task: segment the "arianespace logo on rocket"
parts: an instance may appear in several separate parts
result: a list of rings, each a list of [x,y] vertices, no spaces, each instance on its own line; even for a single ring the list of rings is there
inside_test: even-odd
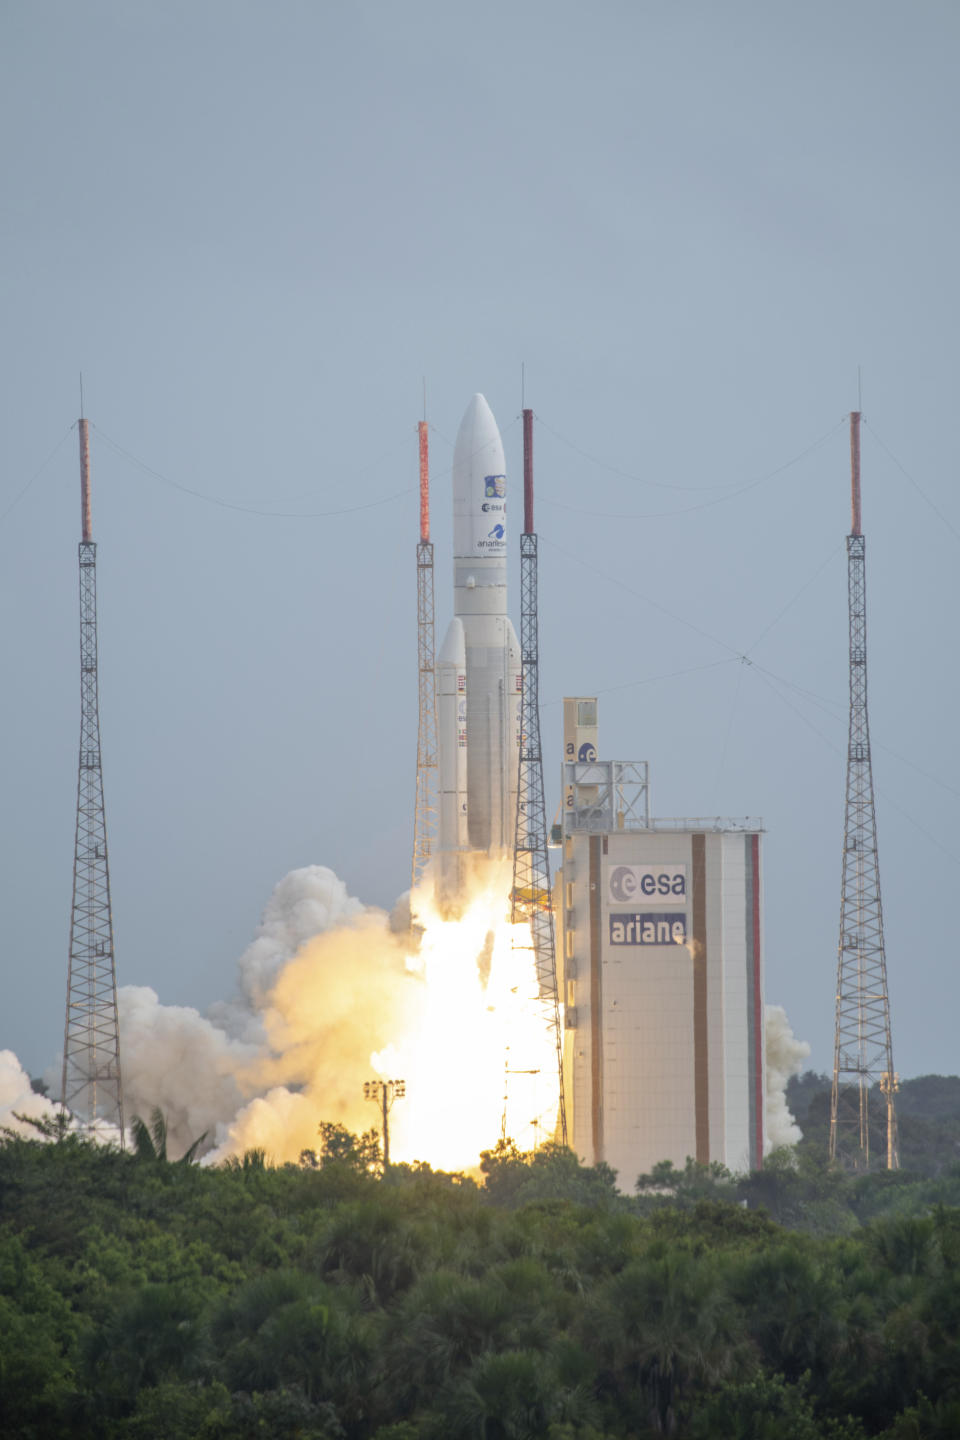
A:
[[[496,523],[485,537],[478,538],[476,542],[476,548],[481,551],[492,551],[499,552],[505,550],[506,545],[505,536],[505,527],[503,523]]]
[[[610,903],[621,905],[654,900],[661,904],[676,905],[685,905],[687,901],[686,866],[681,864],[643,865],[615,865],[610,867],[608,873],[608,898]]]

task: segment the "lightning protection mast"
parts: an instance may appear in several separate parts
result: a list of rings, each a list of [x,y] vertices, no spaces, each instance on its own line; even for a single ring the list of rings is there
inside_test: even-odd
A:
[[[419,422],[420,536],[417,548],[418,695],[419,707],[414,848],[412,868],[412,887],[417,886],[434,852],[438,821],[437,790],[438,779],[437,706],[435,651],[434,547],[430,540],[429,498],[428,427],[425,420]]]
[[[115,962],[99,729],[96,588],[96,549],[91,530],[89,422],[83,418],[78,421],[81,471],[82,537],[79,547],[81,714],[76,831],[61,1104],[90,1128],[103,1121],[119,1128],[123,1147],[123,1111]]]
[[[893,1065],[868,718],[865,586],[865,540],[861,528],[860,481],[860,412],[850,415],[852,503],[852,532],[848,537],[849,657],[850,706],[841,910],[837,978],[835,1046],[829,1148],[830,1158],[847,1170],[866,1171],[870,1166],[870,1091],[878,1085],[886,1106],[886,1169],[897,1169],[899,1164],[895,1101],[898,1081]]]
[[[559,1093],[558,1135],[563,1146],[568,1143],[563,1074],[563,1044],[557,982],[554,927],[548,851],[539,709],[538,580],[538,542],[533,523],[533,411],[523,409],[524,529],[521,538],[521,644],[522,678],[521,726],[511,921],[516,924],[526,920],[530,925],[540,1001],[545,1023],[555,1039]]]

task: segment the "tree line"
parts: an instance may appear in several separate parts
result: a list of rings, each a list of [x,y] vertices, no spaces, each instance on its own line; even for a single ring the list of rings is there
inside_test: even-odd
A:
[[[700,1440],[945,1440],[960,1435],[960,1162],[951,1161],[930,1174],[899,1172],[847,1177],[831,1169],[815,1145],[774,1155],[760,1172],[736,1178],[717,1166],[659,1166],[623,1196],[609,1167],[582,1165],[571,1151],[551,1145],[526,1155],[504,1140],[483,1155],[480,1180],[413,1165],[382,1166],[378,1138],[325,1123],[299,1165],[272,1166],[259,1151],[217,1168],[167,1160],[162,1118],[156,1115],[131,1154],[99,1146],[61,1127],[26,1138],[7,1133],[0,1146],[0,1431],[5,1437],[170,1440],[641,1440],[666,1434]]]

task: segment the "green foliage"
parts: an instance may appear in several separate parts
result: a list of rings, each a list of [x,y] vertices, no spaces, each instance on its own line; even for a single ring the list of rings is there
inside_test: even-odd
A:
[[[856,1228],[857,1220],[850,1207],[853,1181],[828,1162],[826,1150],[783,1148],[766,1157],[762,1170],[754,1172],[740,1181],[738,1191],[751,1207],[762,1206],[778,1222],[791,1228],[826,1235],[842,1235]]]
[[[501,1139],[492,1151],[482,1151],[480,1168],[485,1177],[484,1192],[491,1201],[500,1206],[518,1207],[538,1201],[565,1200],[587,1205],[614,1206],[620,1201],[616,1188],[616,1173],[606,1164],[588,1167],[581,1164],[571,1149],[549,1142],[534,1152],[520,1153],[511,1139]]]
[[[890,1428],[882,1432],[882,1440],[955,1440],[960,1433],[960,1399],[943,1397],[932,1404],[925,1396],[920,1396],[918,1404],[907,1409],[899,1415]]]
[[[70,1353],[80,1326],[67,1303],[45,1276],[43,1266],[29,1254],[19,1237],[0,1233],[0,1433],[6,1435],[43,1436],[49,1429],[74,1390]]]
[[[134,1143],[134,1153],[139,1160],[163,1163],[168,1162],[167,1145],[168,1137],[166,1117],[159,1108],[155,1107],[152,1112],[149,1126],[138,1114],[133,1116],[130,1128]],[[199,1151],[207,1137],[207,1131],[194,1140],[177,1163],[188,1165],[195,1161]]]
[[[378,1130],[371,1130],[358,1137],[347,1130],[341,1123],[321,1122],[318,1128],[321,1136],[321,1153],[319,1161],[314,1151],[306,1150],[301,1153],[301,1162],[311,1168],[342,1166],[362,1174],[376,1175],[382,1172],[382,1155]]]
[[[656,1246],[597,1288],[579,1320],[581,1343],[597,1350],[607,1390],[622,1405],[638,1392],[640,1413],[654,1430],[672,1433],[680,1418],[690,1410],[695,1389],[704,1382],[711,1384],[743,1372],[749,1364],[743,1321],[732,1302],[722,1266],[709,1257],[697,1258],[682,1250]]]
[[[930,1075],[903,1081],[896,1097],[900,1161],[903,1170],[915,1177],[936,1178],[960,1159],[960,1078]],[[799,1149],[812,1149],[826,1153],[828,1143],[831,1081],[829,1076],[807,1072],[802,1076],[790,1078],[787,1089],[787,1103],[805,1135]],[[883,1098],[877,1088],[870,1097],[871,1128],[878,1172],[882,1171],[886,1110]]]
[[[848,1417],[841,1419],[819,1419],[816,1415],[803,1379],[796,1385],[788,1384],[780,1375],[760,1375],[746,1382],[723,1384],[711,1395],[693,1420],[690,1430],[691,1440],[863,1440],[864,1432],[860,1423]]]
[[[416,1164],[381,1173],[378,1138],[324,1125],[315,1161],[277,1167],[258,1151],[216,1168],[165,1162],[165,1132],[155,1120],[140,1151],[123,1155],[58,1128],[0,1142],[0,1434],[20,1440],[155,1440],[509,1440],[645,1440],[660,1434],[715,1440],[915,1440],[960,1434],[960,1210],[948,1203],[960,1181],[947,1166],[931,1176],[843,1176],[810,1147],[772,1156],[762,1172],[737,1179],[718,1166],[656,1167],[632,1196],[619,1195],[609,1168],[584,1166],[562,1146],[523,1155],[507,1140],[484,1154],[481,1185]]]
[[[216,1440],[236,1432],[230,1429],[231,1399],[226,1387],[216,1382],[209,1386],[175,1379],[163,1381],[156,1386],[143,1388],[138,1392],[135,1408],[119,1432],[128,1440]]]
[[[299,1390],[282,1388],[250,1395],[241,1391],[232,1396],[231,1426],[223,1435],[231,1440],[341,1440],[345,1433],[333,1406],[326,1401],[312,1402]]]
[[[661,1161],[649,1174],[640,1175],[635,1182],[635,1189],[646,1202],[645,1210],[658,1205],[687,1210],[703,1200],[731,1202],[737,1198],[737,1186],[731,1173],[718,1161],[703,1165],[688,1156],[683,1170],[678,1170],[670,1160]]]
[[[583,1399],[565,1387],[552,1357],[535,1350],[513,1349],[505,1352],[481,1354],[463,1378],[441,1389],[436,1401],[435,1417],[425,1433],[436,1440],[471,1440],[477,1436],[495,1436],[507,1440],[528,1440],[547,1435],[551,1424],[568,1418],[568,1413],[584,1408]]]

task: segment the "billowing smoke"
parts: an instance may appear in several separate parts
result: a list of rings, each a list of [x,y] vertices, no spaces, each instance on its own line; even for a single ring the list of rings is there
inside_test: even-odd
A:
[[[375,1113],[365,1114],[361,1082],[369,1077],[368,1055],[386,1044],[402,1007],[405,976],[403,952],[384,912],[364,907],[328,867],[312,866],[290,872],[274,889],[254,939],[238,962],[237,991],[231,1000],[214,1004],[205,1017],[189,1007],[163,1005],[149,987],[120,987],[119,1002],[125,1113],[148,1119],[156,1106],[165,1114],[170,1157],[176,1157],[206,1131],[215,1158],[262,1146],[275,1161],[296,1159],[301,1149],[316,1147],[319,1120],[334,1119],[359,1130],[375,1123]]]
[[[436,914],[429,883],[417,899],[419,942],[411,942],[409,901],[404,896],[391,913],[361,905],[330,869],[316,865],[291,872],[276,886],[252,943],[239,959],[235,995],[202,1015],[191,1007],[163,1005],[150,987],[122,987],[118,994],[125,1119],[151,1120],[156,1108],[165,1115],[168,1156],[174,1160],[203,1135],[207,1163],[261,1147],[273,1162],[297,1161],[302,1150],[318,1148],[320,1121],[340,1122],[355,1132],[381,1127],[381,1116],[364,1097],[365,1081],[405,1078],[418,1101],[400,1106],[390,1126],[396,1157],[428,1159],[449,1169],[469,1168],[506,1123],[523,1146],[552,1133],[556,1122],[555,1066],[540,1007],[529,929],[509,924],[509,873],[493,860],[472,877],[463,915],[455,924]],[[10,1055],[9,1099],[25,1101],[42,1114],[56,1109],[31,1094],[28,1080]],[[466,1086],[449,1084],[461,1067],[472,1077]],[[507,1103],[503,1055],[513,1060]]]
[[[211,1022],[235,1038],[262,1044],[264,1037],[260,1013],[280,971],[305,942],[365,912],[362,902],[348,894],[345,884],[328,867],[313,865],[292,871],[277,884],[266,906],[255,937],[238,962],[238,992],[234,1000],[215,1004],[208,1013]]]
[[[366,1055],[385,1043],[382,1024],[384,971],[403,973],[396,939],[384,912],[365,909],[330,868],[311,865],[288,874],[273,890],[252,943],[238,960],[235,996],[212,1005],[206,1016],[187,1006],[164,1005],[151,987],[120,986],[118,996],[125,1120],[138,1116],[149,1123],[156,1107],[164,1113],[169,1156],[175,1159],[204,1134],[203,1152],[217,1147],[217,1156],[263,1145],[276,1160],[296,1159],[300,1149],[315,1147],[319,1119],[353,1121],[353,1128],[369,1127],[376,1116],[362,1114],[361,1085],[353,1082],[367,1034]],[[54,1116],[60,1108],[31,1091],[30,1080],[11,1051],[0,1051],[0,1122],[21,1132],[26,1128],[12,1120],[14,1110],[34,1116]],[[44,1074],[52,1093],[59,1093],[59,1061]],[[336,930],[336,946],[322,946],[321,937]]]
[[[802,1133],[787,1105],[786,1089],[790,1076],[799,1073],[810,1052],[810,1045],[795,1038],[783,1007],[767,1005],[765,1011],[766,1086],[766,1147],[768,1151],[779,1147],[795,1145],[802,1137]]]
[[[378,1113],[363,1097],[363,1082],[379,1075],[381,1063],[418,1082],[420,1140],[411,1138],[409,1106],[397,1109],[397,1140],[420,1154],[425,1126],[432,1137],[465,1130],[467,1093],[456,1091],[454,1119],[436,1109],[449,1087],[421,1069],[424,1052],[442,1051],[447,1074],[462,1065],[470,1026],[451,1031],[450,1016],[465,1017],[473,1006],[473,1037],[479,1047],[470,1072],[492,1069],[494,1095],[479,1106],[472,1159],[442,1149],[435,1162],[453,1168],[474,1163],[477,1150],[497,1137],[503,1086],[499,1063],[519,980],[506,938],[491,980],[489,960],[497,902],[453,926],[434,921],[419,957],[410,956],[406,905],[398,904],[393,915],[362,905],[328,867],[311,866],[291,872],[275,887],[253,941],[238,961],[236,993],[202,1015],[191,1007],[163,1005],[150,987],[120,987],[119,998],[125,1117],[150,1119],[156,1107],[165,1114],[169,1157],[177,1158],[204,1133],[207,1162],[261,1147],[275,1163],[296,1160],[303,1149],[316,1149],[320,1121],[339,1121],[355,1132],[379,1126]],[[767,1148],[795,1144],[802,1135],[786,1105],[787,1079],[800,1071],[811,1047],[795,1038],[781,1006],[765,1010]],[[0,1051],[0,1122],[25,1130],[12,1113],[53,1117],[58,1107],[31,1090],[30,1081],[11,1051]],[[523,1115],[543,1112],[549,1135],[551,1095],[522,1100]],[[517,1063],[517,1074],[548,1075],[549,1057],[539,1069]],[[502,877],[490,873],[491,892],[504,892]],[[512,1056],[531,1048],[518,1034]],[[540,1040],[543,1023],[536,1018],[533,1029]]]
[[[363,1099],[363,1082],[374,1077],[370,1055],[388,1046],[403,1021],[418,984],[407,967],[405,953],[382,911],[369,910],[351,914],[332,929],[308,939],[280,971],[261,1017],[267,1046],[241,1071],[240,1082],[254,1098],[220,1127],[214,1159],[251,1148],[263,1148],[274,1160],[295,1160],[302,1149],[317,1148],[319,1120],[336,1120],[356,1132],[378,1125],[378,1115]]]
[[[37,1132],[29,1125],[18,1119],[17,1115],[23,1115],[36,1119],[55,1119],[58,1107],[44,1096],[32,1090],[30,1078],[23,1069],[14,1053],[8,1049],[0,1050],[0,1126],[21,1135],[36,1137]]]
[[[218,1126],[241,1107],[246,1096],[238,1078],[244,1066],[256,1057],[259,1048],[253,1043],[236,1040],[191,1007],[163,1005],[150,987],[120,987],[118,994],[125,1118],[128,1124],[136,1114],[149,1123],[155,1106],[163,1111],[167,1126],[169,1153],[173,1159],[206,1132],[212,1142]]]

